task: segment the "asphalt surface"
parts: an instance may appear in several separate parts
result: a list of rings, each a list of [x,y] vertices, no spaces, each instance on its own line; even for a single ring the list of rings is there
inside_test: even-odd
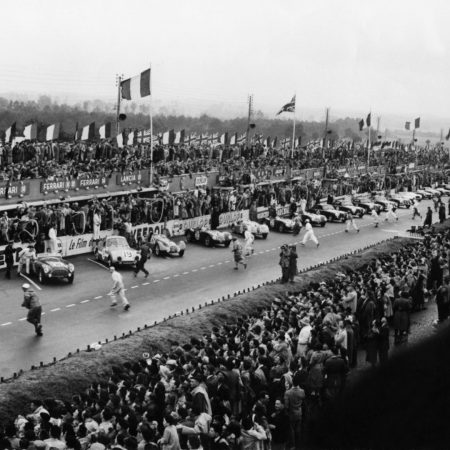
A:
[[[145,264],[150,273],[146,280],[141,272],[136,279],[131,269],[120,270],[123,275],[126,289],[126,295],[132,306],[127,313],[119,305],[111,309],[108,293],[113,285],[109,270],[101,264],[96,262],[92,254],[82,255],[69,259],[75,266],[75,280],[72,286],[62,282],[40,285],[35,278],[31,279],[43,306],[43,337],[37,337],[32,326],[25,320],[26,310],[20,307],[23,297],[21,286],[26,280],[15,275],[11,281],[4,280],[4,273],[0,273],[0,297],[2,305],[0,317],[0,376],[7,378],[20,370],[28,370],[33,365],[45,364],[91,344],[118,336],[187,309],[280,277],[279,248],[283,243],[300,243],[304,233],[303,229],[299,236],[271,232],[266,240],[257,239],[254,244],[255,253],[248,261],[248,268],[235,271],[231,248],[207,248],[197,244],[188,244],[184,257],[153,257]],[[370,215],[356,220],[361,231],[345,233],[345,224],[329,223],[323,228],[313,228],[320,243],[319,249],[310,241],[303,247],[298,244],[299,268],[305,268],[397,235],[401,235],[413,224],[419,225],[419,220],[411,221],[412,210],[400,209],[397,213],[400,221],[388,223],[384,221],[385,212],[380,214],[380,227],[375,229]],[[423,216],[431,201],[422,201],[419,208]]]

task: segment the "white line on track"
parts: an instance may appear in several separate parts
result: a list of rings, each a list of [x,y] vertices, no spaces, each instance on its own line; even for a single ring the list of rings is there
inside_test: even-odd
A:
[[[91,302],[89,301],[91,300],[87,299],[80,302],[80,303],[84,304],[83,303]]]
[[[226,260],[226,261],[223,262],[225,263],[230,263],[231,261],[230,260]]]
[[[211,268],[215,266],[216,265],[212,264],[207,267]]]
[[[75,304],[70,304],[65,306],[67,307],[65,308],[70,308],[76,306]]]
[[[7,326],[12,324],[12,322],[6,322],[8,323],[4,323],[0,325],[1,326]]]
[[[133,289],[140,287],[137,285],[133,286],[130,288]]]
[[[21,321],[25,321],[26,319],[26,317],[24,317],[17,320]]]
[[[55,309],[51,309],[50,312],[55,312],[60,310],[62,308],[53,308]]]
[[[222,262],[218,262],[217,265],[222,265],[223,263]]]
[[[148,282],[146,282],[141,284],[144,286],[151,284]]]
[[[39,290],[42,290],[42,288],[34,282],[28,277],[25,275],[21,273],[20,276],[24,278],[30,283],[34,286]]]
[[[197,269],[192,269],[192,272],[196,272],[199,270]]]
[[[186,271],[182,273],[182,275],[186,275],[190,273],[187,271]]]
[[[173,275],[174,279],[175,277],[179,277],[181,275],[179,274],[175,274]]]
[[[87,260],[95,264],[96,264],[101,267],[105,270],[109,271],[109,268],[107,267],[103,264],[97,261],[93,260],[89,258],[87,258]]]
[[[170,277],[171,276],[167,276],[162,279],[166,280],[170,278]]]
[[[200,268],[200,270],[204,270],[207,268],[203,266],[203,267]]]
[[[153,283],[156,283],[160,281],[161,280],[154,280]]]
[[[95,300],[102,298],[104,296],[96,296],[98,297],[94,297],[94,301]]]

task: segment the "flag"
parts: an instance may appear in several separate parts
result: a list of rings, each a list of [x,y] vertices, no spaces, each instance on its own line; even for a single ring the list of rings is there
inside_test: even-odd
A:
[[[229,144],[228,143],[228,132],[226,132],[221,135],[219,140],[220,144],[225,145]]]
[[[273,148],[276,148],[277,147],[278,139],[276,136],[273,140],[272,145]]]
[[[370,112],[367,116],[366,120],[366,124],[369,128],[371,125],[371,114]]]
[[[289,102],[283,106],[277,114],[278,115],[282,113],[283,112],[295,112],[295,110],[296,96],[294,95],[290,102]]]
[[[133,100],[142,98],[150,95],[150,69],[147,69],[139,75],[125,80],[120,83],[121,91],[121,98],[127,100]]]
[[[420,127],[420,118],[421,117],[415,119],[415,129],[421,128]]]
[[[6,130],[5,135],[5,143],[11,143],[15,136],[16,132],[16,122],[15,122]]]
[[[185,135],[185,131],[183,128],[183,130],[176,132],[174,138],[174,144],[179,145],[184,143]]]
[[[81,134],[81,140],[90,140],[94,139],[95,135],[95,122],[92,122],[92,123],[83,127]]]
[[[229,145],[236,145],[237,141],[237,133],[233,133],[235,134],[232,134],[229,140]]]
[[[210,136],[211,144],[212,144],[220,142],[219,133],[214,133]]]
[[[117,133],[116,140],[118,149],[119,148],[123,148],[124,146],[124,139],[123,132],[118,134]]]
[[[100,127],[99,130],[99,134],[101,139],[108,139],[112,137],[112,126],[110,122],[108,122]]]
[[[406,123],[405,121],[405,128],[406,130],[410,130],[410,128],[411,122],[407,121]]]
[[[75,132],[74,141],[79,140],[80,136],[79,135],[79,125],[77,121],[76,123]]]
[[[450,128],[446,136],[446,140],[449,140],[450,138]]]
[[[167,131],[163,133],[162,138],[162,145],[169,145],[170,131]]]
[[[60,128],[60,124],[58,123],[54,124],[53,124],[47,127],[46,134],[46,141],[50,141],[57,140],[59,137]]]
[[[37,124],[33,123],[35,124],[31,124],[25,127],[24,132],[24,138],[28,140],[33,140],[37,139]]]
[[[242,144],[246,142],[246,133],[244,133],[244,134],[237,138],[237,144]]]
[[[295,141],[295,147],[297,148],[301,146],[301,136],[300,136],[296,138]]]
[[[134,145],[135,134],[134,130],[128,133],[127,140],[127,145],[132,146]]]
[[[364,127],[364,121],[365,120],[361,119],[358,124],[359,124],[359,131],[362,131]]]
[[[264,146],[266,147],[270,147],[271,145],[271,140],[270,136],[269,136],[265,138],[264,142]]]

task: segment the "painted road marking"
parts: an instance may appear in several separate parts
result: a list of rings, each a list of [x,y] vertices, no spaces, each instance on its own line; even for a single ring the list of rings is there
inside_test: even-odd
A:
[[[160,281],[161,280],[154,280],[153,283],[156,283]]]
[[[215,264],[212,264],[208,266],[210,268],[215,266]]]
[[[8,323],[4,323],[0,325],[1,326],[7,326],[12,324],[12,322],[6,322]]]
[[[203,266],[203,267],[200,268],[200,270],[204,270],[207,268]]]
[[[103,264],[97,261],[93,260],[89,258],[87,258],[87,260],[95,264],[96,264],[101,267],[105,270],[109,271],[109,268],[107,267]]]
[[[141,284],[144,286],[151,284],[148,282],[146,282]]]
[[[133,286],[130,288],[133,289],[140,287],[137,285]]]
[[[93,298],[96,300],[101,298],[104,296],[98,296]]]
[[[222,262],[218,262],[217,265],[222,265],[223,263]]]
[[[62,308],[55,308],[51,310],[49,311],[51,312],[55,312],[60,310]]]
[[[193,269],[192,272],[197,272],[199,270],[197,269]]]
[[[180,276],[180,274],[176,274],[172,276],[175,277],[173,278],[178,277]]]
[[[183,272],[182,275],[185,275],[190,273],[187,271]]]
[[[70,304],[65,306],[67,307],[65,308],[70,308],[76,306],[75,304]]]
[[[230,260],[226,260],[226,261],[223,262],[225,263],[230,263],[231,261]]]
[[[91,302],[89,301],[91,300],[87,299],[82,301],[79,303],[84,303]]]
[[[20,276],[24,278],[30,283],[34,286],[39,290],[42,290],[42,288],[28,277],[25,275],[21,273],[20,272]]]
[[[170,278],[170,277],[171,276],[167,276],[162,279],[166,280]]]
[[[26,317],[19,319],[19,321],[25,321],[26,319]]]

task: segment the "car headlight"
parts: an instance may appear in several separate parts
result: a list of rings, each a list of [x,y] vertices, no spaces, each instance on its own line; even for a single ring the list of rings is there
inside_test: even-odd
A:
[[[180,249],[180,250],[184,250],[186,247],[186,245],[184,241],[180,241],[178,245]]]
[[[50,272],[50,267],[46,265],[43,265],[42,267],[45,274],[46,272],[46,274]]]
[[[67,266],[69,271],[72,272],[74,271],[74,265],[70,263],[69,262],[68,266]]]

